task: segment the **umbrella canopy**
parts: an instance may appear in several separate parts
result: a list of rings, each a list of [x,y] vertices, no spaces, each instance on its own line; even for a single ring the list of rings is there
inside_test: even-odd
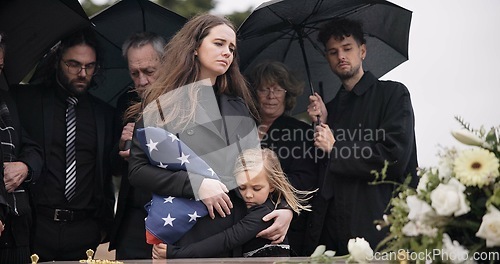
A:
[[[90,92],[105,101],[114,106],[118,97],[132,85],[132,81],[129,75],[127,62],[122,56],[121,48],[124,41],[135,32],[148,31],[156,33],[168,40],[185,24],[186,18],[179,15],[150,1],[144,0],[122,0],[93,16],[91,20],[98,37],[101,60],[99,72],[99,77],[97,78],[98,88]]]
[[[0,31],[5,32],[6,38],[7,51],[5,57],[5,64],[4,77],[1,78],[0,85],[5,89],[6,84],[18,84],[32,69],[43,55],[61,39],[73,32],[89,26],[90,22],[85,12],[77,0],[52,0],[48,1],[32,0],[2,0],[0,3]]]
[[[331,70],[325,56],[323,44],[317,41],[318,31],[322,24],[335,18],[344,17],[362,22],[367,42],[367,55],[363,63],[364,70],[371,71],[375,76],[380,77],[408,59],[408,53],[409,31],[412,12],[387,1],[379,0],[275,0],[264,3],[255,9],[245,21],[238,30],[240,65],[242,70],[246,75],[257,64],[264,60],[276,60],[285,63],[291,70],[302,74],[302,78],[308,85],[309,92],[305,91],[297,100],[297,105],[291,114],[303,112],[307,108],[309,94],[315,90],[319,92],[325,102],[330,101],[335,95],[340,87],[341,82]],[[322,89],[323,84],[326,88]]]

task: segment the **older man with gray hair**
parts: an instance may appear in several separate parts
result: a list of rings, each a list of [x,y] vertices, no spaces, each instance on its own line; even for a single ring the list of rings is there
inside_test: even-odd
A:
[[[152,246],[146,243],[145,236],[145,227],[144,220],[147,215],[145,210],[144,205],[151,200],[151,194],[132,187],[128,180],[128,164],[127,160],[130,154],[130,144],[134,129],[135,117],[126,115],[127,108],[135,102],[141,100],[144,92],[158,77],[158,69],[161,63],[163,55],[163,49],[166,43],[162,37],[154,33],[148,32],[140,32],[132,35],[125,41],[122,47],[123,56],[127,60],[130,76],[134,85],[118,99],[117,106],[117,117],[118,123],[116,126],[117,133],[121,132],[121,136],[116,148],[116,151],[120,157],[114,172],[115,175],[120,175],[121,179],[114,228],[111,239],[109,249],[116,249],[116,259],[124,260],[127,259],[151,259],[152,255]]]

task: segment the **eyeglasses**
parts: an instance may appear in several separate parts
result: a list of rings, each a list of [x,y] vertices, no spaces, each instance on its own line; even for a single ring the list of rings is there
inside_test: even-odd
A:
[[[72,74],[79,74],[84,68],[87,75],[88,74],[95,74],[97,69],[98,68],[96,63],[91,63],[84,65],[84,66],[77,62],[73,61],[63,61],[64,63],[68,68],[68,72]]]
[[[280,96],[284,95],[287,91],[285,89],[281,88],[272,88],[274,89],[268,88],[260,88],[256,90],[259,95],[264,95],[266,96],[270,94],[271,92],[276,96]]]

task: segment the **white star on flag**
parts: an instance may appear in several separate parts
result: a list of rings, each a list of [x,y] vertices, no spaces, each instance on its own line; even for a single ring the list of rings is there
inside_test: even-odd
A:
[[[169,225],[173,227],[173,221],[177,218],[172,218],[170,214],[168,214],[167,218],[161,218],[165,221],[163,226]]]
[[[175,135],[171,133],[168,135],[171,139],[171,142],[178,141],[179,141],[179,140],[176,135]]]
[[[168,166],[167,164],[163,164],[160,160],[159,165],[156,165],[160,168],[166,169]]]
[[[154,150],[158,151],[157,147],[156,147],[159,142],[153,142],[152,139],[149,139],[149,142],[151,142],[145,145],[148,147],[148,148],[150,155],[153,149]]]
[[[188,215],[190,218],[189,222],[194,221],[196,221],[196,219],[202,217],[198,215],[196,211],[195,210],[193,214],[188,214]]]
[[[211,174],[213,177],[215,174],[215,173],[213,169],[212,168],[208,168],[210,169],[207,169]]]
[[[168,196],[170,197],[164,198],[164,203],[170,202],[168,203],[173,203],[173,199],[176,197]]]
[[[181,166],[185,164],[183,163],[190,163],[188,159],[190,155],[183,154],[185,153],[183,151],[181,157],[177,158],[177,159],[181,161]]]

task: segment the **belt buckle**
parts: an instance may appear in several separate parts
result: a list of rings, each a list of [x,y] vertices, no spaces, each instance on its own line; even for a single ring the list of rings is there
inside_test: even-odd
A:
[[[63,222],[70,221],[73,219],[73,212],[69,210],[59,209],[55,209],[53,221],[61,221]]]

